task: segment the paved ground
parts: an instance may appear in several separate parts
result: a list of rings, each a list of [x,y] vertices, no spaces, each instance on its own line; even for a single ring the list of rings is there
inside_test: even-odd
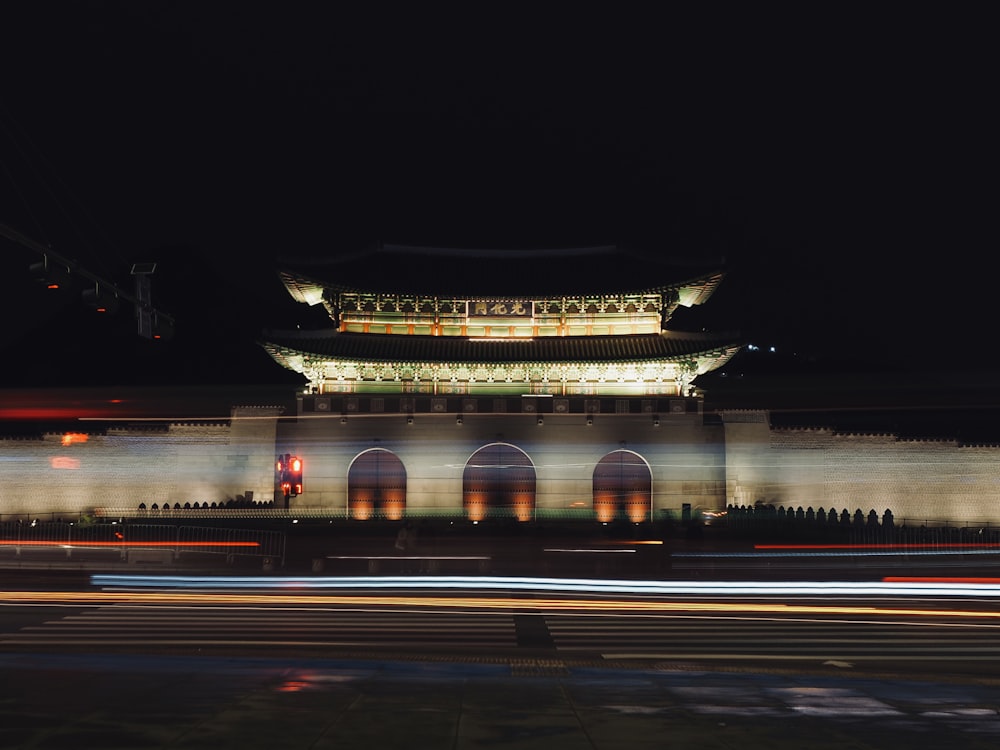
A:
[[[769,750],[812,748],[862,749],[995,748],[1000,744],[1000,680],[991,685],[822,676],[691,671],[671,665],[641,670],[565,666],[560,662],[466,663],[400,662],[188,656],[0,654],[0,748],[312,748],[380,750],[426,748],[576,748],[596,750],[658,748]]]
[[[666,664],[641,669],[569,664],[548,660],[385,661],[380,655],[362,659],[224,657],[206,654],[170,655],[3,653],[0,657],[0,748],[269,748],[326,748],[376,750],[438,748],[582,748],[592,750],[647,748],[763,749],[804,748],[863,750],[961,748],[971,750],[1000,747],[1000,679],[929,680],[771,672],[697,671],[688,666]],[[92,569],[94,561],[68,559],[58,553],[0,560],[9,577],[17,569]],[[299,554],[294,572],[305,572],[306,555]],[[697,543],[673,548],[711,549],[711,545]],[[142,569],[116,560],[110,568]],[[244,568],[260,572],[259,561]],[[106,554],[95,567],[105,568]]]

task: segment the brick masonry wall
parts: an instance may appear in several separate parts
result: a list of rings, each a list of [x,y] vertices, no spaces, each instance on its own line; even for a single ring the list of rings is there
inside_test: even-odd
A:
[[[946,521],[1000,523],[1000,446],[962,446],[952,441],[901,441],[892,435],[841,435],[825,429],[771,430],[764,412],[726,413],[724,431],[700,424],[700,417],[664,418],[656,429],[647,417],[600,417],[588,428],[580,418],[547,416],[544,426],[536,426],[532,417],[469,418],[459,427],[453,418],[421,417],[408,426],[405,419],[304,421],[278,431],[276,409],[234,409],[232,422],[173,424],[152,429],[116,429],[65,444],[61,433],[34,440],[0,439],[0,515],[91,512],[95,507],[137,508],[139,504],[221,503],[252,490],[256,501],[274,499],[273,461],[277,452],[292,452],[306,457],[306,493],[292,501],[294,506],[344,509],[346,501],[346,474],[351,461],[362,449],[376,445],[395,452],[407,469],[407,505],[412,508],[452,508],[460,504],[464,463],[480,447],[495,441],[508,442],[526,452],[537,469],[537,507],[562,510],[591,499],[593,466],[607,453],[623,447],[648,462],[653,477],[653,508],[677,511],[684,502],[711,509],[764,502],[791,507],[892,512],[898,522]]]
[[[255,499],[272,500],[275,415],[259,411],[253,420],[213,423],[172,424],[154,428],[110,429],[104,434],[93,434],[67,441],[64,434],[49,434],[36,440],[0,439],[0,516],[19,514],[88,513],[99,507],[134,508],[145,502],[146,506],[192,502],[223,502],[253,490]]]
[[[700,414],[662,415],[656,428],[650,415],[597,415],[589,427],[584,414],[546,415],[540,427],[532,414],[489,415],[483,414],[465,415],[460,426],[453,415],[419,414],[408,424],[404,415],[352,416],[342,423],[339,416],[306,419],[279,428],[278,453],[287,452],[304,458],[306,493],[292,500],[293,507],[346,510],[348,473],[352,461],[365,449],[376,447],[392,452],[406,468],[406,506],[412,510],[461,511],[465,463],[482,447],[497,442],[508,443],[528,456],[536,475],[536,507],[541,510],[590,512],[594,469],[604,456],[621,448],[632,452],[648,465],[652,478],[652,509],[679,511],[683,503],[706,508],[724,508],[724,453],[721,428],[703,426]]]
[[[898,523],[917,524],[927,521],[976,522],[1000,523],[1000,446],[964,446],[949,440],[901,440],[892,435],[839,434],[827,429],[766,429],[759,423],[736,416],[727,426],[727,502],[736,505],[753,505],[757,500],[784,507],[861,511],[865,514],[874,509],[879,516],[889,509]]]

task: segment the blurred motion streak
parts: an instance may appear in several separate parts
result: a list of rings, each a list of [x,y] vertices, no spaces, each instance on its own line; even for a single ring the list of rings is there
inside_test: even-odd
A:
[[[1000,544],[994,543],[952,543],[883,543],[859,544],[754,544],[754,549],[761,550],[894,550],[954,549],[987,548],[1000,551]]]
[[[260,542],[244,541],[192,541],[188,542],[170,541],[139,541],[131,542],[123,540],[119,537],[116,541],[83,541],[61,540],[32,540],[0,539],[0,546],[43,547],[58,547],[62,548],[73,547],[87,548],[96,547],[167,547],[171,548],[180,547],[188,548],[205,547],[260,547]]]
[[[824,597],[955,596],[1000,597],[1000,583],[920,582],[783,581],[771,582],[747,581],[665,581],[487,576],[358,576],[324,577],[195,576],[94,574],[91,578],[91,584],[101,587],[176,589],[258,589],[422,589],[429,590],[452,589],[481,592],[492,590],[513,591],[546,591],[559,593],[610,594],[639,596],[662,595],[736,596],[819,596]]]
[[[892,576],[881,579],[885,582],[923,583],[946,584],[981,584],[1000,585],[1000,578],[980,577],[920,577]]]
[[[175,591],[149,592],[107,591],[79,592],[44,592],[0,591],[0,602],[7,604],[42,603],[54,602],[87,605],[106,605],[127,603],[135,605],[221,606],[230,605],[245,607],[284,605],[293,607],[321,605],[343,607],[415,607],[424,610],[429,607],[491,611],[564,611],[627,614],[650,616],[684,613],[748,614],[818,616],[943,617],[1000,621],[1000,612],[953,609],[929,609],[828,605],[794,605],[779,603],[744,602],[686,602],[670,601],[542,598],[527,600],[522,598],[492,597],[373,595],[344,595],[335,597],[307,594],[226,593],[220,592],[191,593]],[[1000,627],[987,623],[984,627]]]

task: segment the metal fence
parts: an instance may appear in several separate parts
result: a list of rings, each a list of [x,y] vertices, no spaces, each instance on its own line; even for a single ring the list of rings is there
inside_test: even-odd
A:
[[[888,510],[881,517],[872,509],[866,514],[858,508],[852,513],[847,510],[822,509],[764,506],[728,506],[725,525],[733,534],[760,539],[774,539],[791,542],[819,542],[857,544],[881,544],[888,543],[925,546],[950,546],[966,544],[1000,545],[1000,525],[987,521],[895,518]]]

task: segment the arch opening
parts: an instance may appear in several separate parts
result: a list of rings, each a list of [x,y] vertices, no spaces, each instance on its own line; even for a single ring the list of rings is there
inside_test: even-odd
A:
[[[593,504],[595,516],[599,522],[608,523],[624,519],[634,523],[642,523],[650,519],[652,500],[652,476],[648,465],[642,457],[631,451],[620,449],[605,455],[596,465],[593,476]]]
[[[534,467],[529,458],[523,451],[505,443],[495,443],[480,448],[467,460],[463,475],[463,507],[467,519],[476,522],[492,517],[512,517],[520,522],[533,519],[535,507],[536,477]]]
[[[350,518],[357,520],[367,520],[371,518],[383,518],[389,520],[400,520],[406,512],[406,470],[399,458],[391,452],[382,448],[374,448],[363,452],[354,459],[348,472],[348,513]]]

